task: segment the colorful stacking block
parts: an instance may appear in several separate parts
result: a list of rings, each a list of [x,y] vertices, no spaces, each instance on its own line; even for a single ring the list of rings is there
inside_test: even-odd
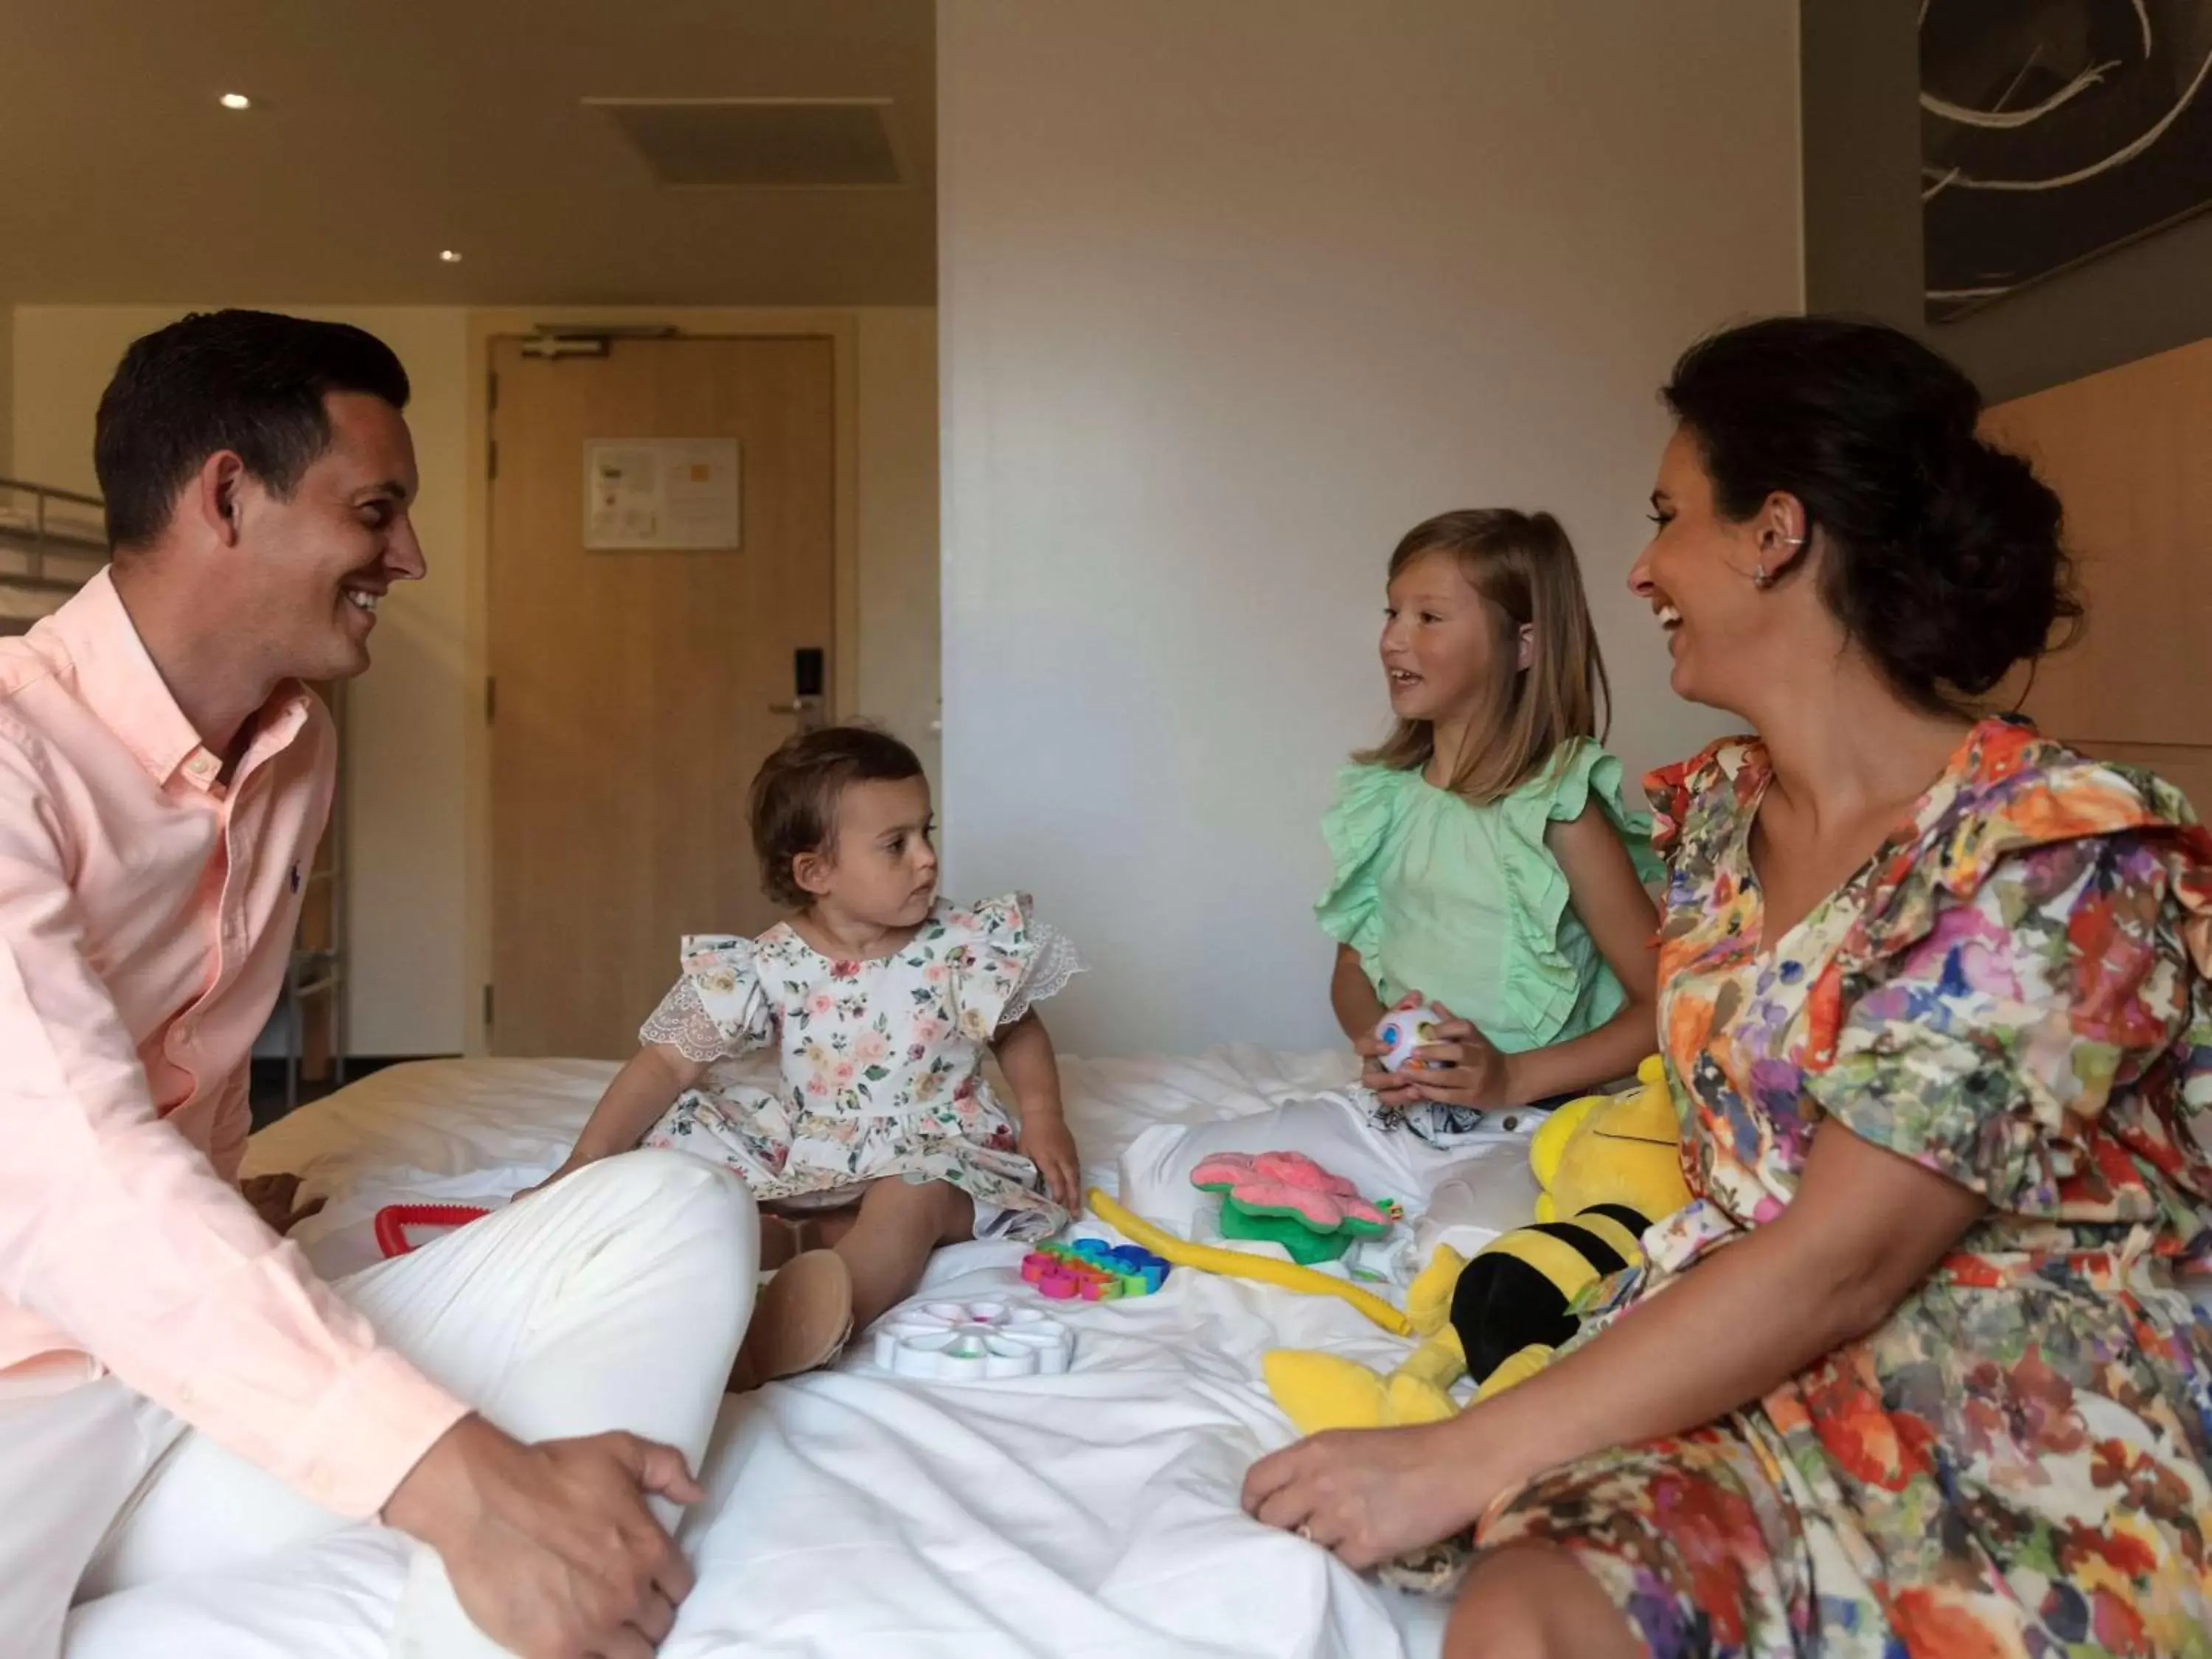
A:
[[[1169,1263],[1158,1255],[1133,1245],[1115,1246],[1100,1238],[1082,1238],[1069,1243],[1047,1243],[1030,1253],[1022,1263],[1022,1278],[1048,1298],[1095,1301],[1152,1294],[1159,1289],[1169,1271]]]

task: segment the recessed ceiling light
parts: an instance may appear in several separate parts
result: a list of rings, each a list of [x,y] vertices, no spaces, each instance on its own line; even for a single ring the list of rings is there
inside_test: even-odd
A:
[[[226,109],[236,112],[246,111],[252,106],[252,98],[241,93],[230,92],[221,94],[219,103]]]
[[[464,257],[459,251],[449,248],[441,250],[438,257],[441,262],[451,264],[461,263]]]

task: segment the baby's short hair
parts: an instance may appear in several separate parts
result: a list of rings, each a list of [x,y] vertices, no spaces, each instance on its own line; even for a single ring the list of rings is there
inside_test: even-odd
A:
[[[866,781],[901,781],[925,775],[916,753],[896,738],[871,726],[847,723],[802,732],[788,739],[768,758],[752,781],[748,819],[766,895],[777,904],[803,910],[812,899],[796,882],[793,865],[799,854],[823,850],[834,838],[840,800],[850,784]]]

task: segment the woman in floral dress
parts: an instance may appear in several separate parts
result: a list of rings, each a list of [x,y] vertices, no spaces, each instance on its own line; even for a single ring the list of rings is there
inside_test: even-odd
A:
[[[2073,615],[2057,501],[2022,463],[1978,439],[1978,394],[1954,368],[1900,334],[1869,325],[1788,318],[1734,329],[1692,349],[1665,393],[1678,422],[1653,497],[1658,532],[1631,579],[1668,631],[1676,691],[1740,716],[1757,730],[1649,780],[1669,872],[1661,935],[1660,1025],[1694,1202],[1646,1235],[1647,1266],[1605,1286],[1577,1342],[1539,1376],[1438,1426],[1317,1437],[1254,1467],[1247,1506],[1363,1566],[1454,1536],[1475,1547],[1445,1647],[1462,1655],[2212,1656],[2212,1335],[2177,1281],[2212,1252],[2212,841],[2177,791],[2144,771],[2086,758],[2015,722],[1969,711]]]

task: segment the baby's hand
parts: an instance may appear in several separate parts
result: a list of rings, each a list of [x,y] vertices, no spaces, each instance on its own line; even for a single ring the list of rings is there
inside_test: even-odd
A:
[[[270,1229],[282,1237],[298,1223],[317,1213],[324,1207],[325,1200],[319,1196],[302,1205],[295,1205],[301,1180],[296,1174],[285,1172],[244,1178],[240,1184],[240,1194]]]
[[[568,1158],[542,1181],[517,1191],[510,1201],[517,1201],[534,1193],[544,1190],[580,1169],[596,1160],[573,1152]]]
[[[1081,1212],[1081,1188],[1079,1164],[1076,1146],[1060,1112],[1057,1109],[1025,1113],[1019,1133],[1020,1151],[1037,1166],[1051,1197],[1073,1217]]]

